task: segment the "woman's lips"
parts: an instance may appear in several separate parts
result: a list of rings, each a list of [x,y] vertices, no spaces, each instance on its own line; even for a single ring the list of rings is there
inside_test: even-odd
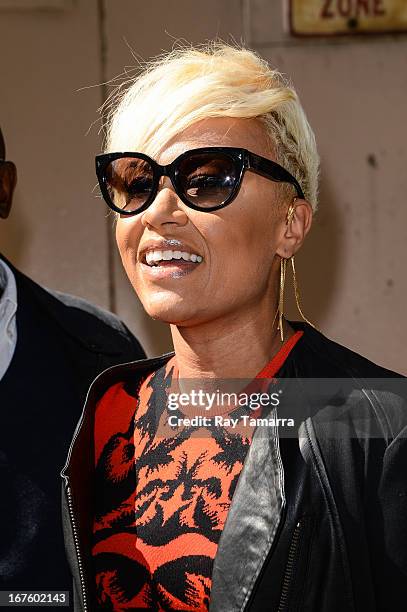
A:
[[[178,278],[188,275],[202,264],[199,262],[172,259],[168,261],[163,260],[154,265],[149,265],[143,262],[139,263],[142,273],[155,279]]]

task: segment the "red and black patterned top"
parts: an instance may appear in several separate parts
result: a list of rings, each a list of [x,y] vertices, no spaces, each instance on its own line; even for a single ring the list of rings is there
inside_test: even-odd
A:
[[[213,561],[239,476],[249,447],[252,433],[248,428],[238,430],[214,425],[170,427],[168,423],[168,394],[177,376],[176,362],[174,357],[162,367],[148,376],[136,390],[120,384],[113,385],[98,403],[95,418],[95,503],[93,557],[98,609],[112,611],[155,610],[207,611],[209,606]],[[271,378],[275,376],[303,332],[297,332],[255,378]]]

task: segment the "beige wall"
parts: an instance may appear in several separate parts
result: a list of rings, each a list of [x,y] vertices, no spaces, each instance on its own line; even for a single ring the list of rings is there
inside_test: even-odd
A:
[[[138,335],[150,354],[157,354],[171,346],[166,328],[147,319],[133,294],[115,256],[113,272],[109,279],[108,234],[112,223],[105,218],[105,208],[92,192],[95,182],[92,156],[101,149],[97,125],[88,133],[104,94],[103,88],[93,87],[77,91],[123,72],[124,66],[135,64],[125,40],[138,56],[145,59],[171,46],[175,37],[198,43],[217,35],[225,39],[245,40],[280,69],[292,77],[317,135],[322,162],[320,210],[308,243],[297,258],[305,312],[328,335],[388,367],[407,373],[405,309],[407,290],[405,273],[407,212],[407,130],[406,121],[407,69],[407,36],[295,41],[283,30],[282,0],[208,0],[200,5],[189,0],[152,0],[148,4],[133,0],[76,0],[67,11],[0,11],[0,52],[2,59],[0,110],[0,123],[7,140],[8,156],[18,164],[19,180],[13,212],[9,220],[0,222],[0,248],[14,263],[41,283],[83,296],[108,308],[113,287],[118,312]]]

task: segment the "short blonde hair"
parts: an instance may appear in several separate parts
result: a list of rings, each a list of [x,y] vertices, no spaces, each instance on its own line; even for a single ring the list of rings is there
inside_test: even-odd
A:
[[[257,118],[263,122],[277,161],[296,177],[307,199],[315,210],[317,206],[319,161],[314,134],[308,122],[296,92],[286,79],[253,51],[219,42],[212,42],[203,46],[177,48],[147,63],[141,73],[129,81],[125,91],[120,87],[112,96],[108,104],[109,111],[106,128],[106,152],[140,150],[153,157],[161,151],[164,144],[189,126],[203,119],[217,117]]]

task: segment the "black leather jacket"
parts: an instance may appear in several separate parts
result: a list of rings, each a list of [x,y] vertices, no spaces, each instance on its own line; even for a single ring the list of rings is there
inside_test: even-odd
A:
[[[407,412],[403,397],[405,379],[376,365],[331,341],[307,325],[295,323],[292,327],[304,330],[304,335],[290,354],[279,375],[297,389],[290,396],[290,410],[297,410],[296,433],[290,437],[275,435],[273,428],[258,428],[253,438],[232,502],[214,563],[210,607],[210,612],[261,611],[279,612],[288,611],[328,612],[377,611],[395,612],[405,610],[407,598]],[[98,377],[92,385],[63,470],[63,519],[67,553],[74,579],[75,611],[96,611],[91,571],[90,538],[92,525],[93,418],[95,404],[104,391],[114,383],[143,375],[163,364],[168,356],[112,367]]]

